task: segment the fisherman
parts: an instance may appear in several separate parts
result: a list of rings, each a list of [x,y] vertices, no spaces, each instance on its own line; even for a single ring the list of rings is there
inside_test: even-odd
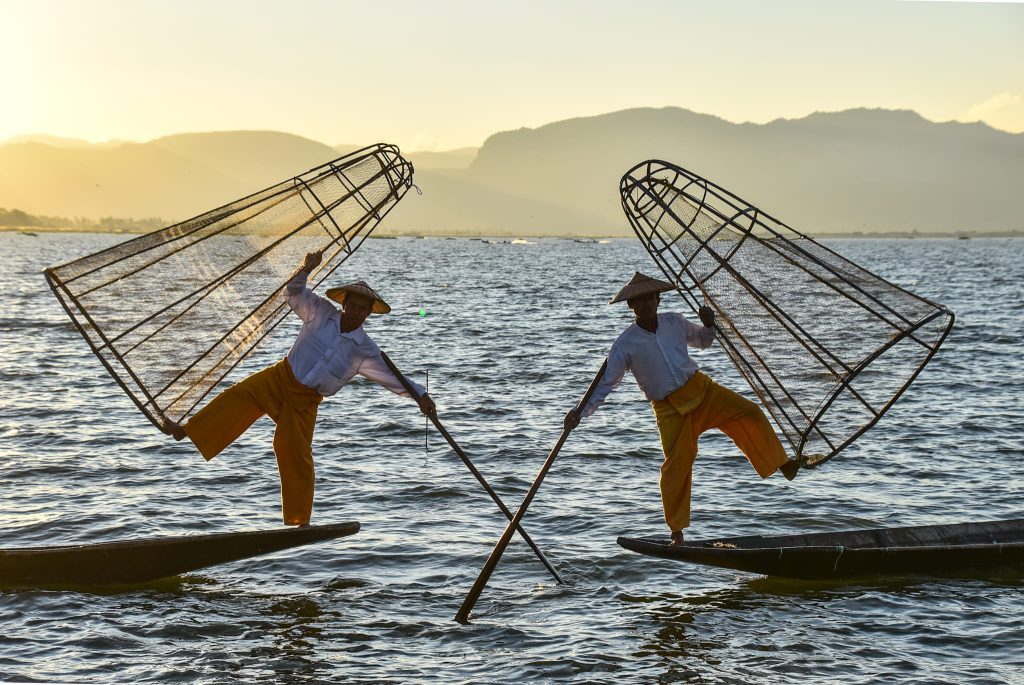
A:
[[[380,350],[362,328],[370,313],[383,314],[390,312],[390,306],[362,280],[326,290],[326,297],[342,305],[341,311],[306,286],[309,275],[322,261],[322,251],[306,254],[303,264],[287,284],[285,300],[304,323],[287,356],[276,364],[250,376],[219,394],[183,425],[169,422],[168,430],[177,441],[188,437],[207,461],[211,460],[247,430],[259,418],[267,414],[276,424],[273,444],[280,475],[283,518],[285,525],[307,526],[311,517],[314,488],[314,467],[312,457],[312,441],[318,406],[323,398],[335,394],[358,373],[399,395],[409,394],[397,376],[385,364]],[[421,385],[410,383],[418,393],[416,399],[422,414],[436,416],[435,404]]]
[[[590,416],[619,383],[628,369],[632,372],[640,388],[652,403],[660,434],[665,459],[661,467],[660,486],[666,524],[670,527],[672,544],[683,544],[683,530],[689,526],[692,473],[699,436],[708,429],[718,428],[733,440],[763,479],[779,469],[789,481],[795,477],[799,466],[797,461],[789,460],[776,433],[758,405],[719,385],[700,371],[687,352],[687,346],[707,349],[715,340],[715,311],[703,305],[698,313],[703,326],[698,326],[677,313],[658,313],[661,292],[673,290],[674,285],[637,272],[609,303],[625,301],[636,319],[617,339],[609,352],[606,372],[582,412],[573,407],[564,418],[564,429],[573,430],[582,418]]]

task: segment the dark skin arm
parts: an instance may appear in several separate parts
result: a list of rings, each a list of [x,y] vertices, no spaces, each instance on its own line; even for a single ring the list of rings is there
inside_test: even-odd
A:
[[[435,418],[437,416],[435,403],[429,396],[429,394],[425,393],[416,399],[417,400],[421,413],[428,417]]]
[[[567,412],[563,420],[563,430],[570,431],[574,429],[579,425],[581,418],[580,412],[574,407]]]
[[[574,407],[565,414],[563,421],[563,429],[569,431],[575,429],[579,424],[582,418],[580,412]],[[707,305],[704,305],[699,308],[698,314],[703,325],[709,328],[715,326],[716,316],[715,311]]]
[[[310,274],[315,268],[321,264],[323,256],[323,251],[307,253],[302,264],[296,272],[296,274],[301,271]]]

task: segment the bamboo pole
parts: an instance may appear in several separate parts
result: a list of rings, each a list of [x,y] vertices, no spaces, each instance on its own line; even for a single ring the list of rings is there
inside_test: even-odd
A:
[[[436,413],[427,415],[441,435],[445,438],[455,453],[460,458],[505,516],[511,521],[513,517],[512,513],[507,507],[450,434],[437,418]],[[555,569],[536,544],[517,522],[513,530],[517,530],[523,539],[531,548],[558,584],[565,584]],[[397,377],[409,393],[418,400],[419,397],[415,389],[406,377],[401,372],[387,354],[382,351],[381,355],[385,363]]]
[[[519,508],[493,549],[475,583],[467,595],[456,616],[456,622],[468,623],[470,613],[499,561],[515,530],[521,520],[572,429],[564,427],[559,439],[542,466],[535,480]],[[579,413],[585,408],[605,372],[607,365],[606,359],[576,408]]]

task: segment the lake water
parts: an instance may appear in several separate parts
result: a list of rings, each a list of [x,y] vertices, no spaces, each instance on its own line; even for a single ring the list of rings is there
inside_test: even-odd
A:
[[[480,598],[470,626],[452,620],[506,521],[433,428],[424,449],[424,420],[412,402],[358,380],[321,406],[315,442],[317,481],[314,524],[359,520],[364,528],[353,537],[210,569],[150,585],[94,591],[0,590],[0,680],[80,682],[517,682],[521,681],[759,683],[1024,683],[1024,573],[1007,572],[994,577],[881,579],[853,584],[785,581],[643,557],[617,547],[616,535],[664,535],[657,484],[661,452],[651,409],[629,376],[600,411],[570,436],[523,524],[568,582],[558,587],[517,537]],[[695,469],[693,538],[976,521],[1024,516],[1024,239],[924,240],[829,241],[828,245],[870,269],[957,312],[957,326],[936,358],[879,424],[833,461],[788,483],[778,475],[762,482],[725,437],[705,435]],[[155,430],[106,374],[51,294],[40,271],[119,241],[118,235],[0,233],[0,547],[70,544],[149,536],[274,528],[279,525],[278,478],[266,419],[211,463]],[[466,239],[368,240],[343,272],[372,282],[394,307],[392,315],[370,318],[368,332],[413,379],[428,382],[443,422],[513,511],[560,434],[562,414],[581,397],[615,336],[630,322],[627,308],[604,303],[637,270],[656,270],[635,238],[596,245],[549,239],[526,245],[492,244]],[[729,387],[744,388],[720,348],[694,353],[705,371]],[[292,324],[237,371],[239,378],[285,355],[295,328]],[[684,310],[674,295],[666,308]]]

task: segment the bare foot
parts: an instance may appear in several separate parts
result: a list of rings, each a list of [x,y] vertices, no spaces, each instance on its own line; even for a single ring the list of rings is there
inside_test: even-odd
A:
[[[684,536],[682,531],[677,531],[672,533],[670,545],[677,546],[684,544]]]
[[[175,441],[182,441],[187,435],[183,427],[176,422],[166,420],[163,427],[166,432],[173,437]]]
[[[800,468],[800,463],[794,459],[790,459],[778,468],[787,480],[791,481],[795,479]]]

